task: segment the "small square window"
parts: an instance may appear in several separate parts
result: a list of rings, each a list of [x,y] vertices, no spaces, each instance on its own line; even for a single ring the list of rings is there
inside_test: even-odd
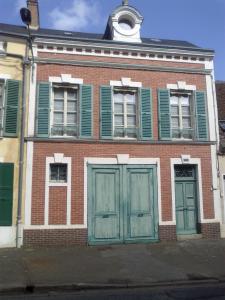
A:
[[[66,183],[67,181],[67,164],[57,164],[53,163],[55,164],[50,164],[50,182],[59,183]]]

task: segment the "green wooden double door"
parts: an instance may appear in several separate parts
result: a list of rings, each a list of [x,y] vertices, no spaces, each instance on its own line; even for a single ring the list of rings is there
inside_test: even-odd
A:
[[[158,218],[157,197],[156,166],[136,165],[90,165],[88,168],[88,234],[89,244],[109,244],[118,243],[141,242],[149,241],[158,239]]]
[[[13,177],[14,165],[10,163],[0,163],[0,226],[11,226],[12,224],[12,216],[13,196]]]
[[[175,168],[175,187],[176,209],[176,220],[177,234],[185,235],[186,234],[197,234],[197,225],[198,207],[197,202],[198,204],[197,197],[197,177],[196,170],[195,166],[189,165],[176,165]]]

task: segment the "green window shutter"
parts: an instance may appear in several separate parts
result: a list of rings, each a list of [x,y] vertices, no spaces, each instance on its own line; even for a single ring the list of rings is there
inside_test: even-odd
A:
[[[196,136],[198,140],[207,140],[208,138],[208,133],[207,118],[206,101],[205,92],[200,91],[196,91],[195,93],[196,107]]]
[[[18,124],[19,106],[20,90],[21,82],[17,80],[7,80],[6,85],[6,101],[5,108],[4,129],[4,136],[17,136],[18,134]]]
[[[142,88],[141,90],[140,88],[140,100],[141,104],[140,109],[140,120],[141,124],[140,133],[140,138],[143,140],[148,140],[152,139],[153,134],[152,133],[152,100],[151,89]]]
[[[83,85],[81,86],[80,101],[80,133],[81,137],[86,138],[90,138],[92,135],[92,86],[90,85]]]
[[[101,105],[100,103],[101,119],[101,138],[106,139],[111,139],[112,137],[113,128],[112,115],[113,114],[112,109],[112,88],[109,86],[102,86],[100,89]]]
[[[159,138],[162,140],[170,140],[171,138],[171,128],[170,109],[170,94],[169,90],[165,89],[159,89],[158,92],[158,108],[159,128]]]
[[[50,109],[50,83],[46,82],[39,82],[37,88],[37,96],[38,100],[37,107],[37,119],[36,130],[37,136],[43,137],[47,137],[49,134],[49,127],[50,119],[49,115]]]
[[[0,226],[11,226],[12,224],[12,217],[13,197],[13,177],[14,165],[10,163],[0,163]]]

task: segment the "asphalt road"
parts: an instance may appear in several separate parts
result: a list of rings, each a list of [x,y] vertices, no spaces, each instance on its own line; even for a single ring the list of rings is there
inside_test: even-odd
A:
[[[225,300],[225,284],[216,284],[218,285],[203,286],[181,287],[155,288],[130,289],[112,290],[85,291],[73,292],[51,292],[44,294],[39,294],[13,295],[0,295],[0,300],[107,300],[164,300]]]

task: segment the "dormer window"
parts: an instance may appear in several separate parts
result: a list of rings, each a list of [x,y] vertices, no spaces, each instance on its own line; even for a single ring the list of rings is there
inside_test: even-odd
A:
[[[121,29],[126,30],[130,30],[134,27],[131,21],[127,19],[123,18],[120,20],[119,21],[119,27],[120,25]]]
[[[105,35],[106,37],[116,41],[128,42],[139,43],[141,42],[140,33],[141,26],[143,19],[143,18],[139,12],[133,7],[128,5],[128,0],[127,2],[123,2],[123,5],[119,6],[116,10],[114,10],[109,19]]]

